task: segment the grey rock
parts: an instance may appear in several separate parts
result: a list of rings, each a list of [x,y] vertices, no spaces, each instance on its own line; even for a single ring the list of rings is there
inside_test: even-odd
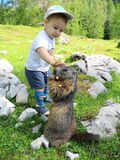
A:
[[[71,160],[74,160],[75,158],[79,158],[79,154],[76,153],[76,154],[71,153],[73,152],[67,151],[66,150],[65,157],[67,157]]]
[[[30,147],[31,145],[31,149],[36,150],[37,150],[41,147],[42,143],[46,149],[47,148],[49,147],[49,143],[45,137],[44,136],[43,134],[42,136],[38,138],[32,142],[31,141]]]
[[[63,45],[68,43],[69,41],[69,40],[66,34],[63,33],[60,37],[59,40],[59,44]]]
[[[15,124],[15,128],[16,128],[23,125],[23,123],[19,122]]]
[[[14,108],[10,108],[6,106],[6,107],[0,109],[0,116],[6,116],[14,111]]]
[[[74,102],[73,105],[73,107],[76,107],[77,103]]]
[[[0,54],[3,54],[5,55],[9,52],[5,50],[4,50],[2,51],[0,51]]]
[[[12,115],[13,118],[17,118],[19,116],[16,115]]]
[[[76,52],[72,54],[71,57],[75,62],[76,60],[78,61],[71,64],[76,67],[78,71],[84,73],[88,75],[93,76],[99,80],[99,81],[103,82],[108,81],[112,81],[112,77],[110,73],[110,71],[115,71],[116,74],[120,74],[120,63],[117,61],[107,56],[100,54],[94,54],[88,55],[83,53],[77,52]]]
[[[42,144],[42,140],[40,136],[39,138],[38,138],[32,142],[31,142],[30,146],[32,150],[36,150],[40,149],[40,148]]]
[[[13,98],[16,97],[16,102],[19,103],[27,103],[28,99],[28,97],[27,86],[23,84],[22,85],[20,81],[14,74],[10,73],[13,71],[13,67],[10,63],[3,59],[0,59],[0,97],[3,96],[7,97],[6,96],[6,94],[9,98]]]
[[[16,85],[12,84],[11,83],[9,91],[7,92],[7,96],[11,98],[15,97],[17,94],[19,90],[18,89]]]
[[[85,62],[82,60],[74,63],[72,63],[74,66],[74,68],[75,66],[78,72],[86,74],[87,72],[87,70]]]
[[[44,135],[41,136],[42,142],[45,148],[48,148],[49,146],[49,142],[45,137]]]
[[[89,56],[87,54],[78,52],[73,52],[75,53],[72,53],[70,57],[75,60],[77,60],[84,59],[82,58]]]
[[[100,93],[105,93],[107,91],[103,84],[100,82],[96,82],[91,84],[91,88],[89,89],[88,90],[88,91],[92,96],[96,98]]]
[[[37,112],[36,110],[31,108],[28,108],[24,110],[21,114],[18,119],[20,120],[18,121],[23,121],[27,119],[28,118],[30,118],[38,113]]]
[[[40,118],[45,122],[49,121],[48,120],[48,117],[43,114],[43,116],[42,114]]]
[[[19,90],[22,88],[27,89],[27,86],[24,84],[21,84],[17,85],[17,86]]]
[[[88,133],[97,134],[101,137],[100,138],[110,137],[114,135],[117,131],[116,130],[116,125],[119,120],[120,122],[120,105],[119,103],[115,103],[111,101],[112,102],[108,101],[104,104],[106,105],[107,103],[107,106],[101,108],[97,116],[93,119],[89,121],[90,120],[86,121],[81,121],[81,122],[86,129],[87,129]]]
[[[0,116],[6,116],[14,111],[14,108],[16,106],[4,97],[0,97]]]
[[[10,84],[12,84],[17,85],[21,83],[20,81],[14,74],[10,73],[9,78],[10,76],[10,82],[9,80]]]
[[[22,104],[27,103],[28,99],[28,93],[26,87],[23,87],[22,89],[21,87],[17,93],[16,98],[16,102],[19,103],[24,103]],[[19,84],[19,86],[20,86],[20,85]]]
[[[6,77],[0,77],[0,88],[4,88],[8,86],[6,85],[9,85],[9,79]]]
[[[41,128],[42,124],[41,123],[32,128],[32,133],[38,133],[40,128]]]
[[[3,69],[1,67],[0,70],[0,77],[8,77],[9,75],[9,73]]]
[[[0,97],[6,97],[6,93],[4,89],[2,88],[0,88]]]
[[[97,78],[102,82],[110,81],[111,82],[112,81],[112,77],[109,72],[101,72],[103,71],[97,73],[98,77]]]
[[[0,59],[0,70],[2,70],[6,72],[7,73],[11,73],[13,71],[13,67],[9,62],[4,59]]]
[[[107,100],[105,103],[105,106],[112,105],[110,104],[115,104],[115,102],[111,100]]]

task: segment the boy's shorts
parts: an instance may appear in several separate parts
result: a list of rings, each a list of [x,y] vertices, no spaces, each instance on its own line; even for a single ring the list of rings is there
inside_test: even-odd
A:
[[[40,89],[44,88],[48,81],[48,76],[50,71],[46,72],[36,71],[27,70],[25,67],[25,73],[29,86],[30,84],[31,89],[36,89],[34,90],[39,89]]]

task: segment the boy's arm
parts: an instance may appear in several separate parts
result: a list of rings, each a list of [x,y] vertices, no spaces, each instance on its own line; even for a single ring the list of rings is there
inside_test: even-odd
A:
[[[41,47],[37,49],[37,53],[39,54],[41,58],[49,64],[54,67],[56,67],[60,66],[65,65],[64,63],[60,62],[55,62],[54,59],[48,52],[45,48]]]
[[[48,64],[53,65],[55,62],[52,56],[50,56],[50,55],[46,49],[42,47],[38,48],[37,47],[37,52],[42,59],[48,63]]]

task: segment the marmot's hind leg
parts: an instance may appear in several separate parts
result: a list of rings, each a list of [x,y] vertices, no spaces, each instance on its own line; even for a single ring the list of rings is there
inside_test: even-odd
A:
[[[52,147],[56,147],[62,144],[66,144],[68,141],[68,139],[64,138],[66,139],[58,139],[54,141],[50,142],[50,144]]]
[[[70,133],[70,138],[75,135],[77,129],[77,125],[74,117],[73,116],[72,121]]]

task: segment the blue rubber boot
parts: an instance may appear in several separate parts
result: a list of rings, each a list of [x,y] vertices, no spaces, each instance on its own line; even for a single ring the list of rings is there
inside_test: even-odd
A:
[[[37,112],[41,115],[44,114],[45,115],[49,115],[49,111],[47,107],[46,106],[43,101],[44,99],[44,93],[41,91],[35,91],[34,95],[36,102],[36,108]]]
[[[52,103],[52,101],[50,97],[48,95],[48,88],[49,87],[45,86],[44,90],[44,94],[45,98],[44,96],[44,102],[46,102],[50,104]]]

